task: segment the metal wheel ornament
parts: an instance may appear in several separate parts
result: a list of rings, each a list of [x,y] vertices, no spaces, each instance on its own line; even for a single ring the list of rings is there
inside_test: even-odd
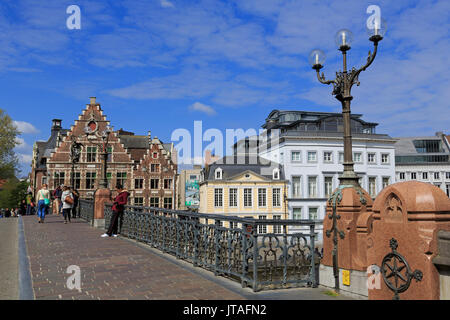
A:
[[[383,259],[381,267],[381,273],[384,281],[390,290],[394,292],[393,300],[399,300],[399,294],[406,291],[410,287],[411,281],[414,278],[416,282],[421,281],[423,277],[423,273],[419,270],[415,270],[414,272],[411,272],[411,268],[406,260],[401,254],[396,251],[398,247],[398,241],[393,238],[390,241],[390,245],[392,252],[387,254]]]

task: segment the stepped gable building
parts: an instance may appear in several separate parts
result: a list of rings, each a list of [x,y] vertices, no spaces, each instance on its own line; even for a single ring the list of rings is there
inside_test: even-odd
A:
[[[51,191],[59,185],[70,185],[72,165],[70,155],[72,140],[82,144],[82,148],[79,161],[74,167],[74,187],[79,191],[82,198],[92,198],[100,183],[102,168],[101,153],[103,149],[101,134],[110,124],[94,96],[86,107],[70,129],[62,129],[61,120],[53,120],[51,136],[47,142],[35,142],[32,169],[30,176],[35,190],[39,190],[43,183],[48,183]],[[108,144],[107,176],[109,188],[114,188],[119,182],[131,193],[130,204],[174,208],[176,196],[176,180],[177,174],[176,153],[172,143],[166,144],[156,137],[152,138],[150,132],[143,137],[121,129],[110,134]]]

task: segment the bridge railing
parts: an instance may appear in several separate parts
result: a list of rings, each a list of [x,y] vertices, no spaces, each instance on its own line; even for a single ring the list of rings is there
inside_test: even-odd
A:
[[[119,233],[123,236],[143,242],[155,248],[191,263],[195,266],[202,267],[211,271],[216,275],[226,276],[236,281],[240,281],[243,287],[249,286],[255,291],[263,289],[296,287],[301,286],[311,286],[316,287],[318,282],[316,272],[319,263],[317,254],[315,250],[315,226],[322,222],[318,220],[264,220],[216,215],[195,213],[158,208],[127,206],[123,215],[119,220]],[[105,228],[109,227],[113,208],[108,203],[105,207]],[[308,228],[309,232],[297,233],[289,233],[288,229],[293,226],[302,226]]]
[[[79,217],[92,225],[94,224],[94,200],[79,199],[78,206],[78,213]]]

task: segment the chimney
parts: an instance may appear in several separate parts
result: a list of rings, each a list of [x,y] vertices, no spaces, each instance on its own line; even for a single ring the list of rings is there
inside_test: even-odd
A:
[[[60,119],[53,119],[52,122],[51,132],[57,132],[61,130],[62,128],[62,120]]]
[[[149,129],[148,134],[148,141],[150,145],[152,141],[151,138],[151,132]]]
[[[96,101],[96,97],[90,97],[90,105],[96,105],[97,104]]]

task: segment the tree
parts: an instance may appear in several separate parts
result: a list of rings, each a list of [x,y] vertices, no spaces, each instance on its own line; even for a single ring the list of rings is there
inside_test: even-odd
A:
[[[15,126],[11,118],[0,108],[0,180],[8,179],[14,177],[16,172],[18,169],[18,160],[16,155],[14,149],[17,144],[16,138],[20,133]]]
[[[0,208],[15,208],[19,207],[21,201],[25,199],[28,186],[28,183],[25,181],[20,182],[17,178],[14,177],[9,179],[3,186],[2,190],[0,192]]]

